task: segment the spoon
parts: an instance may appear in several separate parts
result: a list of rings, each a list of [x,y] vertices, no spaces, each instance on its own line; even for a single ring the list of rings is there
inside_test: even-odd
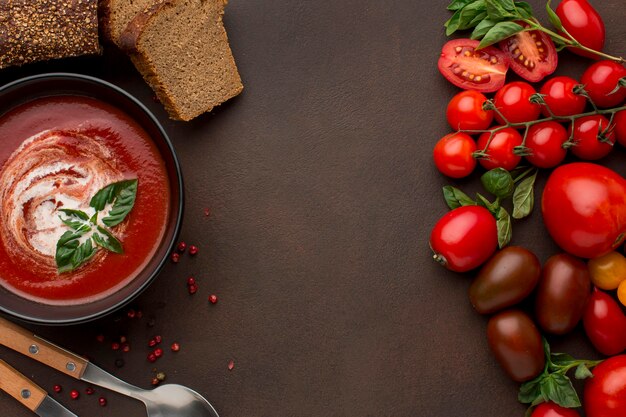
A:
[[[218,413],[206,399],[196,392],[185,386],[173,384],[166,384],[152,390],[145,390],[132,385],[121,380],[91,363],[87,360],[34,335],[21,327],[0,317],[0,344],[32,358],[72,377],[95,385],[100,386],[141,401],[146,407],[148,417],[219,417]]]

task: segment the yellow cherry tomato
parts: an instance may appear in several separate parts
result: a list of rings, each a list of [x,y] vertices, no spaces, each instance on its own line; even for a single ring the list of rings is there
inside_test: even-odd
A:
[[[599,288],[606,290],[616,290],[626,278],[626,257],[617,252],[614,251],[607,254],[589,261],[588,265],[592,283]],[[626,286],[623,290],[626,291]]]
[[[617,294],[618,298],[622,305],[626,306],[626,280],[623,280],[618,287]]]

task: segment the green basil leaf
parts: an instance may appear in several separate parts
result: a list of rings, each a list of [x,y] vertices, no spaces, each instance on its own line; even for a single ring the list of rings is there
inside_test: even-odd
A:
[[[476,0],[461,10],[459,16],[459,21],[458,30],[466,30],[471,28],[478,24],[477,19],[482,19],[487,16],[486,11],[485,0]]]
[[[522,180],[517,186],[513,194],[513,218],[518,219],[524,218],[532,212],[534,204],[534,184],[538,173],[535,170],[534,174]]]
[[[88,240],[81,245],[79,240],[86,232],[72,231],[66,231],[60,238],[57,244],[55,259],[59,273],[68,272],[77,268],[93,256],[95,252],[95,248],[92,247],[90,240]]]
[[[468,29],[472,28],[476,26],[482,21],[487,18],[487,14],[485,11],[481,11],[468,23],[461,29]]]
[[[481,181],[485,189],[490,193],[501,199],[509,197],[513,192],[515,187],[513,179],[508,171],[502,168],[496,168],[486,172],[486,173],[481,176]]]
[[[108,213],[106,217],[102,218],[102,222],[109,227],[115,226],[123,221],[126,216],[132,209],[134,205],[136,197],[138,182],[137,178],[132,180],[125,180],[111,184],[98,191],[90,201],[90,206],[94,207],[97,211],[102,211],[107,204],[113,203],[112,209]]]
[[[488,31],[483,38],[479,44],[478,49],[486,47],[501,41],[510,37],[524,30],[522,26],[514,22],[499,22]]]
[[[564,353],[552,353],[550,356],[552,364],[559,366],[565,366],[565,367],[575,362],[577,362],[575,358],[568,354]]]
[[[561,21],[559,17],[554,11],[551,7],[551,0],[548,0],[546,4],[546,10],[550,21],[553,26],[559,31],[563,31],[563,26]]]
[[[484,19],[475,27],[470,37],[471,39],[476,40],[480,39],[498,22],[488,19]]]
[[[87,214],[82,211],[78,210],[68,209],[60,209],[58,210],[69,216],[68,218],[64,218],[59,215],[59,219],[66,225],[72,229],[78,232],[87,232],[92,229],[88,222],[89,218]]]
[[[512,235],[512,231],[511,218],[509,214],[504,207],[499,207],[497,214],[497,222],[498,242],[499,248],[503,248],[510,242]]]
[[[532,380],[528,381],[521,384],[518,394],[518,401],[524,404],[530,404],[534,402],[538,398],[542,398],[540,386],[540,382],[544,374],[542,374]]]
[[[510,4],[513,6],[512,10],[507,10],[502,3],[504,3],[500,0],[485,0],[486,11],[489,19],[499,21],[518,17],[511,12],[514,10],[514,4]]]
[[[507,11],[514,12],[516,11],[516,8],[513,0],[500,0],[499,2]]]
[[[99,225],[98,228],[98,233],[93,234],[92,238],[97,245],[102,247],[110,251],[118,254],[123,253],[123,248],[121,242],[107,230]]]
[[[469,196],[459,189],[455,187],[451,186],[443,186],[443,192],[444,198],[447,204],[450,209],[454,209],[463,206],[476,205],[476,202],[469,197]]]
[[[476,0],[454,0],[447,6],[447,10],[454,11],[459,10],[463,8],[474,1]]]
[[[450,36],[451,35],[459,29],[461,10],[457,10],[448,21],[445,22],[444,26],[446,29],[446,36]]]
[[[79,267],[84,263],[88,261],[96,252],[96,248],[92,246],[92,243],[90,239],[88,239],[75,250],[72,256],[71,261],[71,270],[77,269]]]
[[[62,212],[71,217],[73,217],[77,218],[81,220],[85,220],[85,221],[89,220],[89,216],[84,212],[80,210],[66,209],[59,209],[58,211]]]
[[[541,382],[541,393],[544,398],[566,408],[575,408],[581,406],[580,400],[569,378],[563,374],[554,373],[544,376]]]
[[[524,1],[517,1],[513,4],[515,4],[517,14],[523,19],[532,19],[534,15],[532,7],[530,4]]]
[[[581,380],[593,377],[593,375],[585,363],[580,363],[577,367],[575,371],[575,378],[579,380]]]
[[[497,217],[497,214],[500,206],[498,200],[493,203],[492,203],[479,193],[476,193],[476,197],[477,197],[476,201],[477,205],[481,206],[485,208],[490,211],[493,215]]]

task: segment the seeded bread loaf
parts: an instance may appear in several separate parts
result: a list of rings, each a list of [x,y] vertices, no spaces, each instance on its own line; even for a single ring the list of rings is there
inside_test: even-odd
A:
[[[166,0],[100,0],[100,12],[101,33],[105,39],[119,46],[119,38],[121,34],[135,16],[153,6],[163,2]]]
[[[228,41],[227,35],[222,22],[226,0],[166,0],[138,13],[122,32],[119,38],[119,46],[129,54],[135,65],[167,110],[172,119],[188,121],[239,94],[243,87]]]
[[[43,1],[23,0],[0,0],[0,68],[16,65],[22,65],[30,62],[89,54],[96,54],[100,52],[98,36],[98,7],[97,0],[47,0]]]

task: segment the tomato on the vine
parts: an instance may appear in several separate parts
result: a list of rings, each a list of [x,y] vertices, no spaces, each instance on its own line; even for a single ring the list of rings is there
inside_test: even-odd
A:
[[[441,264],[452,271],[465,272],[480,266],[495,252],[497,245],[497,230],[495,217],[485,208],[480,206],[462,206],[447,213],[435,224],[430,236],[430,246],[434,253],[434,259]]]
[[[563,145],[567,141],[568,137],[566,129],[560,124],[554,121],[546,121],[531,126],[528,131],[525,145],[529,149],[530,154],[526,156],[526,160],[533,165],[540,168],[551,168],[560,164],[566,156],[567,152]]]
[[[571,134],[573,128],[573,137],[574,145],[571,149],[572,153],[581,159],[588,160],[595,160],[600,159],[608,155],[611,151],[615,142],[615,134],[609,127],[609,121],[604,115],[590,115],[575,120],[568,130],[568,134]]]
[[[614,117],[613,122],[615,126],[614,131],[616,139],[622,146],[626,146],[626,110],[623,110],[616,113]]]
[[[562,0],[556,10],[556,14],[560,19],[564,29],[584,46],[597,51],[602,51],[605,40],[605,26],[599,13],[589,4],[588,0]],[[591,58],[597,59],[597,55],[590,53],[578,48],[570,48],[571,51],[577,54]]]
[[[504,125],[507,121],[513,123],[519,123],[532,121],[537,119],[541,111],[540,105],[531,102],[530,97],[537,92],[530,84],[518,81],[507,84],[496,93],[494,100],[495,106],[506,120],[506,122],[497,112],[495,116],[497,122]]]
[[[562,407],[552,402],[545,402],[538,405],[533,411],[530,417],[580,417],[579,413],[574,409]]]
[[[590,98],[598,107],[606,108],[620,105],[626,98],[626,88],[624,84],[626,81],[626,68],[621,64],[607,60],[593,63],[583,74],[581,78],[581,83],[584,87]]]
[[[613,250],[623,242],[626,231],[626,180],[615,172],[603,166],[590,163],[578,162],[559,166],[552,172],[544,188],[541,206],[544,223],[548,231],[557,244],[567,252],[579,257],[591,259],[605,254]]]
[[[494,92],[504,85],[506,74],[510,62],[503,52],[492,46],[490,46],[477,50],[480,41],[467,39],[456,39],[447,42],[443,47],[438,63],[439,72],[449,81],[460,88],[485,92]]]
[[[461,178],[469,175],[474,169],[476,165],[476,160],[472,153],[476,150],[476,142],[467,134],[460,132],[455,132],[447,135],[440,139],[435,146],[433,154],[436,167],[444,175],[454,178]]]
[[[505,128],[494,133],[491,141],[489,143],[490,132],[482,133],[478,140],[478,149],[483,151],[486,147],[487,156],[478,160],[481,165],[488,170],[500,167],[508,170],[512,170],[518,165],[521,160],[521,156],[514,154],[514,148],[522,144],[523,139],[519,132],[512,128]]]
[[[558,61],[557,51],[551,38],[543,32],[536,30],[532,31],[522,31],[500,42],[499,47],[510,56],[510,68],[521,77],[531,82],[538,82],[548,75],[552,74],[556,70]],[[521,22],[523,26],[528,27],[528,24]]]
[[[555,116],[569,116],[579,114],[584,111],[587,101],[585,97],[574,92],[574,88],[580,85],[575,79],[565,76],[557,76],[549,80],[541,87],[540,91],[547,106],[542,106],[541,112],[546,117],[550,116],[549,108]]]
[[[490,127],[493,118],[493,110],[484,110],[483,105],[487,99],[482,93],[472,90],[468,90],[459,93],[452,98],[448,104],[446,114],[448,122],[453,130],[484,130]]]
[[[626,416],[626,355],[619,355],[607,359],[598,365],[592,370],[593,378],[586,379],[584,390],[584,409],[587,417],[622,417]]]

